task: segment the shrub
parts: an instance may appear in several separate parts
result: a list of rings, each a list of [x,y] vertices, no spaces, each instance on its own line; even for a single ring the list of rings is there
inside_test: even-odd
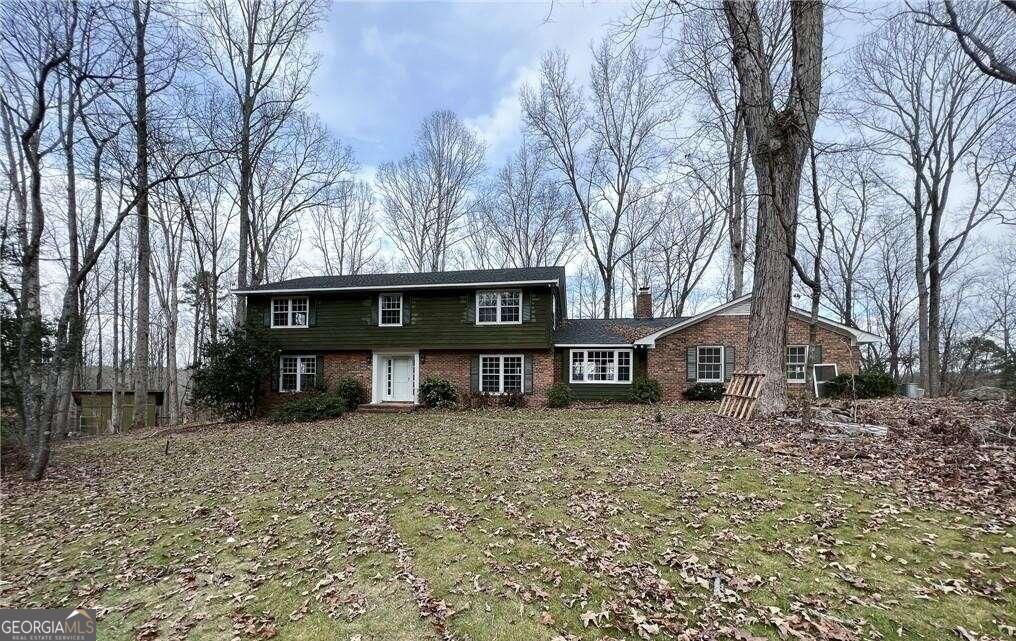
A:
[[[200,359],[193,369],[191,403],[200,408],[211,410],[227,418],[244,419],[253,417],[257,410],[266,373],[271,371],[277,354],[267,330],[256,326],[223,330],[217,341],[206,344],[202,349]]]
[[[517,409],[526,407],[528,404],[528,399],[524,393],[520,392],[509,392],[498,396],[498,404],[504,408]]]
[[[557,383],[549,388],[547,394],[547,403],[548,407],[555,408],[568,407],[573,401],[573,399],[570,387],[563,383]]]
[[[722,383],[696,383],[684,391],[684,395],[687,400],[694,401],[718,401],[722,399],[726,386]]]
[[[877,398],[894,395],[896,388],[894,380],[889,376],[883,373],[875,371],[867,371],[859,374],[841,374],[824,383],[823,390],[828,396],[835,398],[856,398],[860,399]]]
[[[460,407],[468,409],[482,409],[490,407],[493,405],[494,396],[487,394],[476,392],[472,392],[462,396],[459,403]]]
[[[338,417],[346,412],[347,407],[343,399],[336,393],[319,392],[314,394],[289,401],[274,409],[269,416],[269,420],[276,423],[288,423],[312,421]]]
[[[369,402],[370,398],[367,390],[363,383],[358,379],[350,376],[343,376],[336,384],[334,392],[336,396],[342,400],[347,409],[352,409],[357,407],[362,404]]]
[[[630,397],[633,402],[646,404],[659,402],[662,396],[661,387],[659,381],[655,379],[640,376],[635,379],[633,383]]]
[[[431,377],[426,379],[421,382],[421,395],[423,404],[428,407],[433,408],[443,408],[454,407],[458,401],[458,394],[456,389],[452,383],[446,379],[442,378],[435,378]]]

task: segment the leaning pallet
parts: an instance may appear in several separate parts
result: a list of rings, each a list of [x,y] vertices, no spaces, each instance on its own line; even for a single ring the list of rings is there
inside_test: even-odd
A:
[[[733,373],[731,381],[727,387],[720,405],[717,415],[739,419],[745,419],[750,418],[755,409],[764,373],[756,372],[741,371]]]

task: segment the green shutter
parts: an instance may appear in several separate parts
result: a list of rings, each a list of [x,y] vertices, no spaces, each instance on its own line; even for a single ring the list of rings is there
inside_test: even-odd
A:
[[[524,385],[523,389],[526,394],[531,394],[533,391],[533,377],[534,361],[533,363],[534,356],[530,354],[523,355],[524,363]]]
[[[271,328],[272,308],[272,303],[270,299],[263,313],[263,321],[264,327]]]
[[[533,303],[534,295],[524,291],[521,295],[522,297],[522,301],[521,318],[522,322],[531,322],[533,315]]]
[[[402,299],[402,323],[404,327],[411,324],[411,298],[403,294]]]
[[[369,297],[362,300],[363,311],[361,318],[363,325],[371,325],[371,313],[372,299],[373,298]]]
[[[463,323],[468,324],[475,324],[475,292],[471,292],[460,297],[463,308]]]
[[[379,325],[378,310],[379,303],[378,296],[375,295],[369,299],[370,309],[370,325],[375,327]]]
[[[275,360],[275,366],[271,370],[270,374],[271,380],[271,388],[273,392],[278,392],[280,389],[279,383],[281,362],[281,356],[277,356]]]
[[[311,327],[317,326],[318,322],[317,317],[317,300],[309,296],[308,301],[308,325]]]
[[[724,375],[723,380],[728,383],[731,379],[736,366],[736,352],[734,346],[724,346]]]
[[[479,355],[474,355],[471,357],[470,376],[470,391],[475,394],[479,392]]]
[[[695,382],[697,379],[697,346],[691,346],[687,348],[686,363],[686,380],[689,382]]]

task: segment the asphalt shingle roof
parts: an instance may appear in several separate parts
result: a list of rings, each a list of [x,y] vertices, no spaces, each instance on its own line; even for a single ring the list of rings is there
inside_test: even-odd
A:
[[[664,317],[649,319],[619,318],[611,319],[568,319],[561,322],[554,334],[554,342],[561,345],[582,344],[631,344],[636,340],[664,328],[678,323],[685,319],[681,317]]]
[[[565,280],[565,268],[560,266],[548,267],[517,268],[411,273],[366,274],[343,276],[315,276],[298,278],[263,284],[243,291],[311,290],[325,289],[387,287],[395,287],[429,285],[447,285],[451,286],[472,283],[491,283],[548,280],[556,280],[563,289]]]

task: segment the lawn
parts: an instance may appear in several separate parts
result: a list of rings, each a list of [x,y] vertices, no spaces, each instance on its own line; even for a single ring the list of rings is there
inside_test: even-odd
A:
[[[172,436],[169,441],[132,435],[100,438],[58,447],[48,479],[38,484],[4,482],[0,600],[3,606],[97,607],[101,639],[288,639],[367,640],[464,639],[864,639],[1011,639],[1016,632],[1016,540],[1013,529],[986,518],[916,504],[889,487],[812,473],[754,450],[710,447],[661,429],[650,415],[622,407],[610,409],[356,415],[330,422],[286,426],[240,425]]]

